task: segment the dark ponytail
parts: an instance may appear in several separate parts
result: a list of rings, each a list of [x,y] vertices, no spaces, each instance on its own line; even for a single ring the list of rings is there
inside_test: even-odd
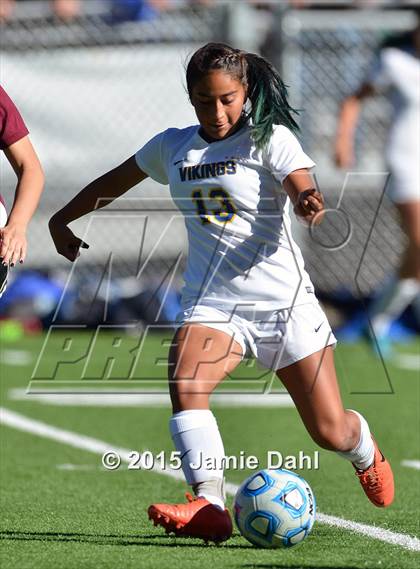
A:
[[[250,113],[252,120],[252,137],[258,149],[262,148],[269,142],[274,124],[280,124],[285,126],[294,132],[298,132],[299,128],[291,113],[298,114],[298,111],[292,108],[289,104],[287,98],[287,89],[276,69],[265,59],[253,53],[245,53],[248,70],[247,76],[248,82],[248,96],[252,105]]]
[[[252,118],[251,135],[258,149],[262,149],[269,141],[272,134],[274,124],[282,124],[296,133],[299,129],[291,113],[299,113],[290,106],[287,100],[287,89],[276,69],[265,59],[255,54],[244,52],[222,43],[208,43],[193,54],[187,66],[186,73],[187,88],[191,100],[194,85],[211,70],[220,70],[226,72],[239,81],[246,87],[251,108],[247,116]]]

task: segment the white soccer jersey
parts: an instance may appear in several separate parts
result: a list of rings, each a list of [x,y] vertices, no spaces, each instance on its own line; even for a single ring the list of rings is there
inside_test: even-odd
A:
[[[157,135],[136,153],[136,160],[140,168],[158,183],[169,184],[172,198],[185,217],[189,246],[189,251],[182,300],[183,309],[199,303],[233,309],[238,305],[251,305],[257,308],[284,308],[310,301],[313,297],[313,286],[305,270],[302,255],[290,233],[289,200],[281,185],[285,177],[295,170],[314,167],[314,163],[303,151],[296,137],[285,126],[275,126],[271,140],[264,152],[257,150],[250,136],[250,126],[246,125],[227,139],[208,143],[199,135],[199,125],[181,129],[171,128]]]
[[[386,157],[393,174],[391,181],[392,185],[391,196],[397,201],[408,201],[420,198],[420,59],[407,49],[389,48],[382,49],[367,80],[380,91],[387,91],[394,109],[394,113],[386,147]]]

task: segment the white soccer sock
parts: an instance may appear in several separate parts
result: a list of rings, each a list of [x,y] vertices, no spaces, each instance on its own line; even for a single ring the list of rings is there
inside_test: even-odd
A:
[[[171,435],[175,448],[180,454],[183,470],[187,483],[192,485],[197,496],[201,496],[224,509],[223,476],[222,460],[225,455],[223,444],[215,417],[210,410],[186,410],[174,414],[171,418],[169,423]],[[210,469],[206,463],[208,459],[211,463]]]
[[[420,284],[418,280],[414,278],[405,278],[398,280],[394,280],[386,286],[384,292],[374,304],[371,310],[371,321],[374,332],[378,336],[382,336],[387,334],[393,321],[398,318],[420,291]]]
[[[362,415],[361,415],[356,411],[352,410],[348,410],[355,414],[359,417],[361,425],[361,430],[359,442],[354,449],[344,452],[340,451],[336,453],[352,462],[354,466],[360,470],[365,470],[374,462],[374,446],[370,431],[368,424]]]
[[[225,508],[224,504],[225,500],[224,478],[211,478],[213,479],[203,482],[201,482],[193,486],[194,493],[198,496],[206,498],[208,501],[224,510]]]

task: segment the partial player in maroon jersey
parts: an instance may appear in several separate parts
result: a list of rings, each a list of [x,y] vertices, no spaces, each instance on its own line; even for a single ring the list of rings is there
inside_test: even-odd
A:
[[[17,183],[12,207],[9,216],[7,216],[5,202],[0,193],[0,297],[5,289],[9,267],[13,267],[17,262],[24,263],[27,247],[26,232],[29,222],[37,207],[44,184],[44,176],[41,165],[28,136],[29,132],[18,110],[4,89],[0,85],[0,148],[5,154],[17,177]]]

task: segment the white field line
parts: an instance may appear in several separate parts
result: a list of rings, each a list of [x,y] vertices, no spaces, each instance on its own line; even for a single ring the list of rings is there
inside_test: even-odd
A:
[[[89,471],[103,469],[103,468],[99,466],[89,465],[77,464],[65,463],[63,464],[57,464],[56,467],[58,470],[73,471]]]
[[[420,460],[404,460],[400,463],[404,466],[415,469],[420,470]]]
[[[99,389],[97,393],[43,393],[29,392],[24,388],[13,388],[8,391],[8,399],[32,402],[33,401],[48,405],[67,406],[118,407],[133,407],[170,406],[170,397],[167,391],[160,393],[125,393],[101,393]],[[294,407],[293,401],[287,393],[271,393],[267,394],[255,393],[248,394],[222,393],[216,393],[211,396],[212,406],[229,407],[246,406],[259,407]]]
[[[31,419],[0,406],[0,423],[16,429],[43,437],[100,455],[111,450],[119,454],[123,462],[130,462],[130,450],[116,447],[106,442],[49,425],[40,421]],[[361,523],[351,521],[317,512],[317,521],[325,524],[354,532],[413,551],[420,551],[420,539],[408,535]],[[153,472],[164,474],[178,480],[184,480],[182,470],[173,470],[168,467],[163,469],[154,465]],[[226,490],[229,494],[235,494],[238,488],[237,484],[227,483]]]
[[[420,371],[420,354],[395,354],[392,360],[392,364],[403,369],[411,370]]]
[[[6,349],[0,350],[0,357],[3,363],[12,366],[25,366],[31,363],[33,358],[31,353],[26,351],[18,350]]]

